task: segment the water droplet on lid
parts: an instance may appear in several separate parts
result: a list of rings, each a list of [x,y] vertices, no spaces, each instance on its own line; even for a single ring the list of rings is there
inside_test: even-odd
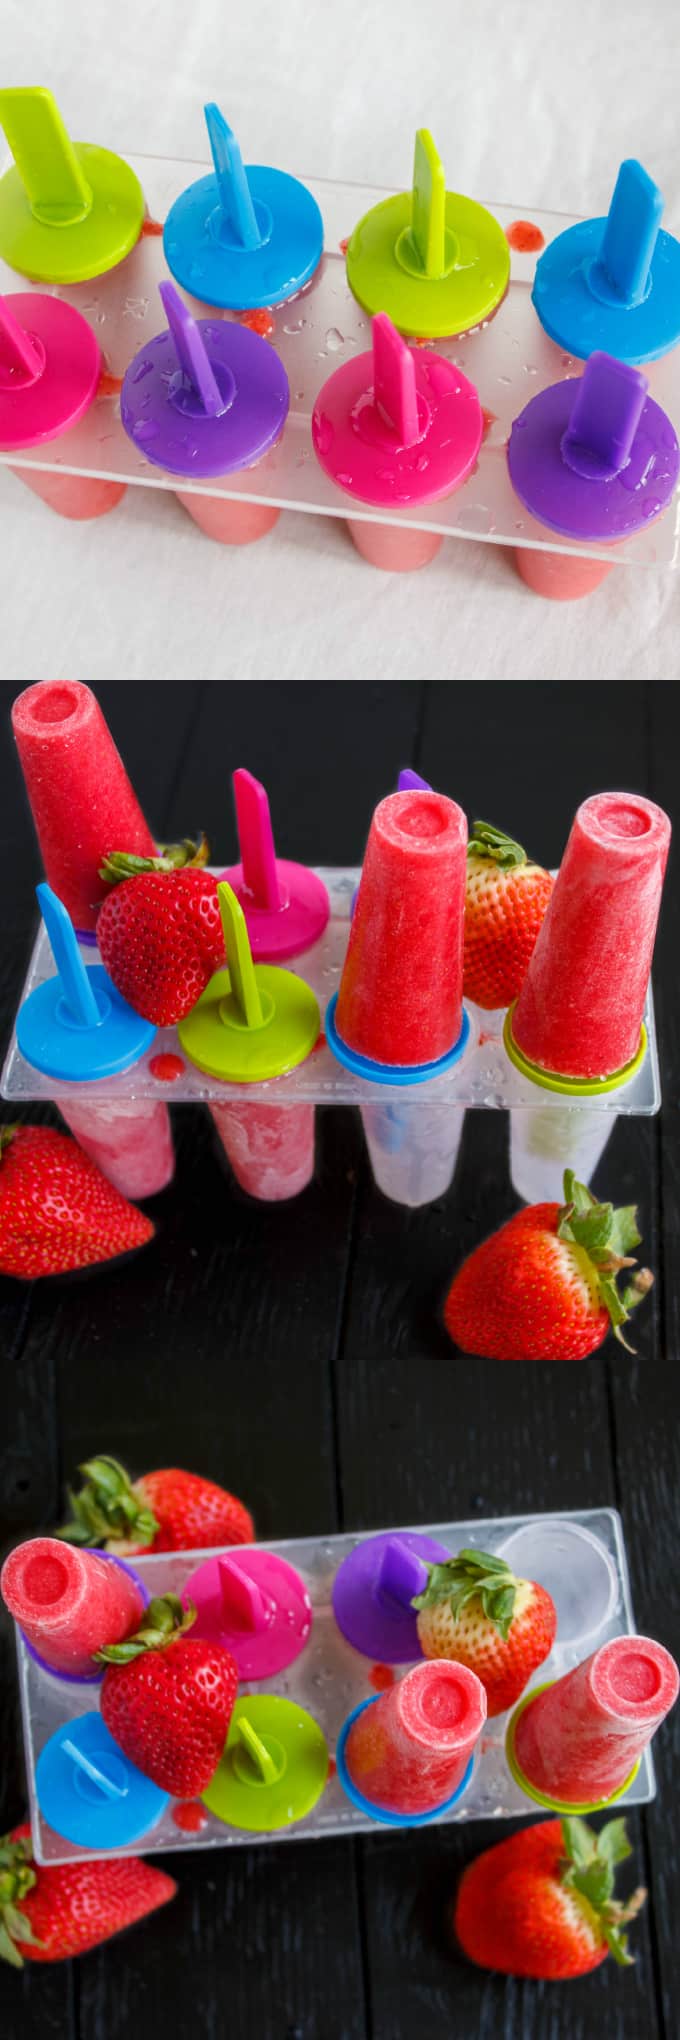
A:
[[[331,352],[339,351],[344,345],[344,337],[337,327],[332,327],[326,332],[325,339],[326,348]]]
[[[144,380],[153,369],[153,361],[146,357],[144,360],[139,363],[131,378],[132,383],[136,385]]]

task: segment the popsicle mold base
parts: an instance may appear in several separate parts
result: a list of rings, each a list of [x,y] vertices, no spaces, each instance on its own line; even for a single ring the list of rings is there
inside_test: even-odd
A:
[[[558,1640],[539,1677],[558,1678],[610,1637],[635,1631],[621,1521],[613,1509],[589,1511],[403,1526],[410,1534],[425,1534],[452,1550],[473,1546],[501,1552],[522,1535],[523,1562],[532,1561],[532,1577],[543,1578],[558,1607]],[[282,1696],[312,1717],[337,1764],[337,1743],[348,1716],[390,1679],[390,1670],[353,1649],[338,1629],[332,1611],[332,1586],[338,1567],[370,1532],[268,1543],[267,1550],[288,1561],[302,1577],[312,1605],[313,1621],[307,1644],[296,1659],[278,1676],[239,1686],[239,1707],[247,1696]],[[205,1826],[188,1835],[175,1820],[173,1802],[135,1848],[147,1854],[178,1849],[215,1849],[295,1837],[310,1838],[375,1830],[376,1820],[347,1796],[331,1762],[328,1778],[315,1804],[299,1820],[258,1833],[226,1824],[204,1801]],[[98,1705],[97,1689],[58,1682],[41,1671],[18,1640],[18,1657],[31,1819],[37,1861],[51,1863],[75,1860],[87,1852],[70,1844],[44,1822],[36,1795],[36,1766],[47,1741],[67,1721],[72,1722]],[[506,1716],[486,1723],[471,1781],[457,1804],[436,1815],[440,1821],[517,1818],[530,1812],[531,1802],[513,1777],[505,1756]],[[135,1567],[150,1594],[181,1593],[192,1573],[215,1553],[175,1552],[136,1557]],[[637,1776],[624,1795],[626,1805],[648,1801],[655,1793],[651,1753],[645,1750]],[[603,1582],[593,1595],[592,1579]],[[397,1678],[407,1665],[393,1667]],[[565,1641],[559,1642],[561,1617]]]
[[[413,1114],[415,1144],[419,1148],[421,1119],[438,1107],[534,1110],[565,1112],[565,1094],[555,1087],[541,1090],[512,1063],[503,1046],[504,1012],[491,1013],[469,1006],[470,1038],[466,1053],[439,1076],[391,1090],[383,1081],[355,1075],[336,1060],[325,1040],[325,1013],[338,988],[349,934],[351,902],[361,874],[357,867],[315,867],[330,896],[330,917],[322,936],[306,953],[288,961],[286,967],[309,984],[319,1002],[322,1032],[315,1048],[298,1067],[270,1081],[243,1085],[210,1077],[191,1064],[179,1045],[176,1028],[159,1029],[151,1048],[131,1068],[112,1079],[78,1084],[78,1104],[141,1101],[281,1106],[303,1104],[376,1104],[382,1108],[378,1133],[394,1181],[398,1158],[397,1145],[409,1148],[408,1115]],[[577,1132],[580,1109],[602,1114],[611,1127],[617,1114],[653,1114],[661,1099],[651,986],[644,1015],[649,1048],[638,1070],[624,1088],[586,1097],[581,1108],[576,1092],[569,1103]],[[0,1096],[13,1103],[73,1097],[73,1086],[40,1074],[23,1059],[13,1030],[0,1082]],[[41,923],[21,1000],[55,971],[48,937]],[[173,1057],[173,1081],[170,1085],[153,1072],[167,1055]],[[452,1172],[460,1124],[451,1127],[450,1155]],[[97,952],[87,949],[87,963],[98,961]],[[386,1114],[393,1116],[393,1134],[388,1136]]]
[[[515,1749],[515,1737],[517,1724],[520,1716],[533,1699],[552,1684],[552,1680],[544,1680],[519,1702],[512,1715],[508,1726],[506,1742],[506,1760],[513,1778],[527,1796],[543,1808],[560,1814],[585,1816],[609,1807],[629,1793],[634,1785],[640,1769],[640,1760],[635,1764],[628,1777],[609,1797],[593,1802],[578,1803],[562,1801],[547,1796],[540,1791],[527,1779],[518,1762]]]
[[[182,488],[182,495],[293,509],[348,520],[348,494],[319,468],[311,444],[311,416],[320,388],[341,361],[368,349],[371,321],[348,288],[343,247],[361,217],[391,194],[380,188],[305,179],[323,215],[325,250],[319,268],[298,296],[272,310],[272,340],[290,381],[291,409],[283,437],[256,469]],[[580,362],[548,339],[530,300],[538,255],[512,249],[509,291],[493,317],[463,337],[436,341],[436,351],[455,361],[477,388],[489,422],[475,470],[450,498],[400,513],[393,523],[401,538],[409,530],[576,556],[611,561],[607,546],[574,544],[546,532],[517,501],[508,477],[505,449],[510,427],[532,393],[580,370]],[[0,459],[27,475],[38,471],[77,475],[177,492],[177,478],[153,467],[126,435],[120,422],[117,386],[135,354],[164,324],[156,286],[168,275],[161,233],[144,231],[121,266],[83,286],[56,287],[92,323],[105,355],[105,379],[89,414],[58,443]],[[164,221],[174,201],[210,167],[138,155],[131,160],[144,192],[151,224]],[[678,566],[680,497],[656,524],[625,543],[619,557],[625,564]],[[676,348],[651,367],[651,391],[678,429],[680,422],[680,350]],[[527,216],[548,246],[575,218],[532,208]],[[385,509],[352,511],[353,536],[360,524],[386,527]],[[522,207],[486,202],[504,230],[524,214]],[[0,291],[17,290],[16,273],[0,261]],[[189,300],[198,318],[206,315],[206,303]]]

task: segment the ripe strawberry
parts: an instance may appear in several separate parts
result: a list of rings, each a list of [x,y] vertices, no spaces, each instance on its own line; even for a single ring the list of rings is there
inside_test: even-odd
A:
[[[529,861],[523,848],[491,825],[476,821],[468,844],[464,947],[464,996],[487,1011],[509,1006],[518,995],[554,884],[551,874]]]
[[[190,840],[161,852],[157,858],[143,858],[116,853],[106,858],[99,875],[114,885],[99,911],[96,927],[97,940],[102,960],[120,994],[146,1019],[162,1027],[177,1023],[191,1011],[217,968],[225,964],[225,949],[215,877],[203,869],[209,851],[204,836],[198,847]]]
[[[126,1755],[163,1790],[181,1799],[198,1796],[210,1782],[223,1752],[238,1686],[238,1671],[234,1659],[222,1645],[185,1636],[195,1617],[194,1607],[185,1608],[177,1595],[152,1598],[137,1635],[96,1652],[97,1661],[107,1665],[101,1690],[101,1713],[110,1731]]]
[[[464,1351],[488,1358],[577,1360],[597,1350],[611,1328],[626,1347],[621,1328],[654,1280],[649,1270],[638,1270],[621,1294],[616,1283],[619,1270],[636,1266],[629,1250],[640,1243],[634,1206],[615,1210],[610,1204],[598,1204],[588,1189],[576,1181],[571,1170],[564,1171],[565,1204],[548,1203],[524,1208],[470,1254],[455,1276],[444,1306],[444,1322],[453,1341]]]
[[[206,1549],[252,1542],[255,1534],[252,1517],[241,1501],[215,1483],[181,1469],[169,1468],[149,1472],[132,1484],[125,1469],[112,1457],[100,1456],[82,1464],[79,1470],[87,1478],[79,1494],[67,1491],[72,1518],[58,1534],[76,1545],[98,1546],[123,1557],[147,1551]]]
[[[0,1272],[27,1280],[62,1273],[107,1261],[138,1248],[155,1236],[153,1223],[114,1187],[72,1138],[47,1126],[0,1126]]]
[[[30,1828],[25,1823],[0,1840],[0,1956],[17,1968],[23,1967],[23,1960],[46,1963],[73,1957],[93,1948],[168,1902],[176,1894],[177,1886],[172,1878],[137,1857],[110,1857],[105,1861],[85,1861],[45,1868],[33,1862]]]
[[[418,1609],[417,1626],[420,1645],[426,1658],[444,1658],[463,1664],[477,1675],[486,1690],[488,1717],[499,1715],[515,1704],[535,1669],[550,1655],[558,1624],[554,1604],[548,1592],[539,1584],[517,1578],[502,1558],[481,1551],[465,1548],[447,1562],[430,1564],[428,1586],[412,1603]]]
[[[596,1836],[580,1818],[574,1816],[561,1820],[553,1819],[525,1829],[482,1853],[463,1873],[452,1913],[453,1933],[466,1956],[478,1966],[517,1976],[563,1981],[590,1973],[611,1953],[618,1964],[626,1967],[632,1962],[623,1928],[639,1911],[647,1894],[638,1889],[625,1905],[614,1900],[615,1866],[631,1855],[623,1819],[610,1821]]]

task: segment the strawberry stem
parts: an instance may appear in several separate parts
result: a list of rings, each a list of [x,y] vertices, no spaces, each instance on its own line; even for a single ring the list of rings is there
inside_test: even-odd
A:
[[[37,1885],[36,1873],[32,1866],[31,1842],[27,1837],[13,1840],[9,1834],[0,1839],[0,1958],[16,1968],[24,1968],[23,1960],[16,1942],[40,1946],[44,1945],[34,1936],[29,1920],[18,1910],[22,1900]]]
[[[56,1532],[57,1536],[76,1545],[97,1547],[112,1542],[133,1540],[143,1547],[151,1545],[160,1527],[156,1518],[136,1492],[124,1467],[114,1458],[102,1455],[82,1464],[78,1470],[86,1477],[85,1485],[77,1495],[69,1488],[67,1496],[72,1519]]]
[[[478,1600],[485,1615],[497,1630],[503,1641],[507,1640],[514,1613],[516,1591],[520,1583],[505,1561],[496,1555],[473,1549],[464,1549],[444,1563],[434,1563],[428,1566],[428,1583],[423,1593],[413,1598],[412,1605],[417,1611],[447,1602],[455,1619],[471,1601]]]
[[[588,1188],[577,1181],[573,1171],[568,1169],[564,1175],[564,1204],[558,1215],[557,1236],[566,1242],[577,1246],[585,1252],[594,1275],[601,1304],[607,1309],[615,1337],[630,1351],[634,1351],[623,1336],[622,1327],[653,1284],[654,1277],[648,1269],[638,1270],[621,1292],[618,1287],[618,1276],[624,1269],[637,1267],[631,1249],[641,1245],[641,1236],[637,1227],[636,1206],[617,1208],[608,1203],[599,1203]]]
[[[178,1595],[169,1594],[152,1598],[145,1612],[142,1624],[135,1634],[118,1643],[103,1647],[93,1654],[94,1661],[108,1665],[123,1665],[150,1651],[157,1651],[165,1648],[188,1630],[196,1619],[196,1608],[191,1602],[185,1607]]]
[[[99,870],[99,876],[107,883],[114,885],[128,878],[151,872],[171,872],[176,870],[205,867],[209,856],[209,844],[203,832],[197,844],[191,839],[184,839],[181,843],[158,847],[158,854],[154,857],[142,857],[122,852],[112,852],[105,856]]]
[[[493,826],[481,821],[476,821],[473,825],[471,836],[468,843],[468,856],[475,856],[489,859],[495,863],[503,870],[509,870],[528,862],[527,853],[521,845]]]
[[[616,1866],[632,1854],[624,1820],[620,1818],[610,1821],[596,1835],[581,1817],[569,1816],[561,1821],[564,1855],[561,1879],[563,1886],[581,1897],[615,1961],[621,1966],[630,1966],[633,1960],[623,1928],[639,1913],[647,1897],[644,1889],[638,1888],[624,1904],[614,1898]]]
[[[14,1123],[0,1125],[0,1160],[4,1150],[8,1147],[16,1133],[20,1130],[19,1123]]]

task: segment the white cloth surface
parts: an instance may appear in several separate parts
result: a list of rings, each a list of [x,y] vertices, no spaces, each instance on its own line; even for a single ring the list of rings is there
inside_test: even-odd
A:
[[[680,234],[680,153],[677,146],[680,62],[677,0],[571,0],[569,7],[542,0],[357,0],[154,0],[35,1],[3,0],[2,82],[51,86],[73,135],[120,150],[203,160],[206,153],[202,103],[216,97],[240,137],[247,160],[271,160],[302,176],[340,177],[394,188],[408,182],[415,126],[429,125],[444,158],[450,186],[491,201],[583,214],[605,211],[620,158],[637,154],[666,195],[665,224]],[[169,495],[131,488],[121,508],[98,522],[74,527],[50,513],[0,468],[0,674],[25,681],[60,671],[86,678],[585,678],[680,678],[680,573],[641,568],[615,570],[593,597],[566,605],[541,601],[522,587],[502,547],[447,541],[434,562],[418,574],[389,576],[368,568],[355,553],[340,520],[284,514],[270,539],[233,552],[206,540]]]

